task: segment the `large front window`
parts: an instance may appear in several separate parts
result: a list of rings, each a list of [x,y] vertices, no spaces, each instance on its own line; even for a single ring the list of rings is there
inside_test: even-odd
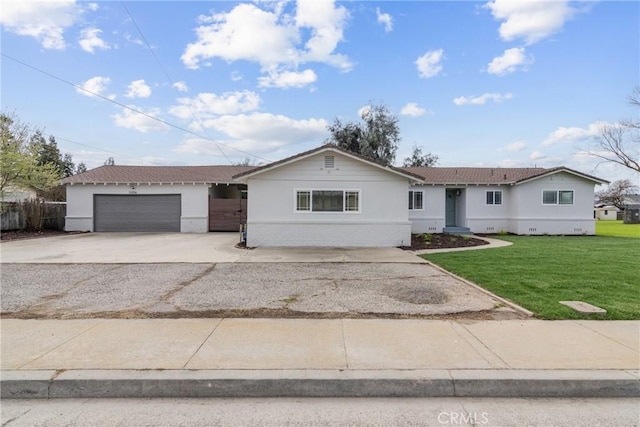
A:
[[[360,212],[360,191],[356,190],[296,190],[296,204],[295,208],[297,212]]]

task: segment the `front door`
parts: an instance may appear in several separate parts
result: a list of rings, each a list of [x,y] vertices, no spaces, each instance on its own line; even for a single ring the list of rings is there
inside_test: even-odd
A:
[[[457,213],[456,215],[457,192],[459,190],[453,189],[446,189],[446,210],[445,225],[448,227],[452,227],[456,226],[456,219]]]

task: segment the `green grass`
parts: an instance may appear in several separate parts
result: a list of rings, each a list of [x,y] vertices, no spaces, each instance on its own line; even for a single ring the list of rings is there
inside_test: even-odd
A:
[[[609,320],[640,319],[640,239],[600,236],[500,236],[501,239],[513,242],[512,246],[473,251],[465,251],[423,255],[428,260],[493,292],[534,312],[537,317],[545,319],[579,319],[600,318]],[[581,314],[558,303],[564,300],[579,300],[607,309],[607,315],[595,317]]]
[[[596,235],[601,236],[633,237],[640,238],[640,224],[625,224],[621,221],[604,221],[596,221]]]

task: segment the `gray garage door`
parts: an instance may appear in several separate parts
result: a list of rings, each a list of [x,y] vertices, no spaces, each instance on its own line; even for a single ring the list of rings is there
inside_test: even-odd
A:
[[[98,232],[113,231],[164,232],[180,232],[181,195],[171,194],[173,195],[94,195],[94,230]]]

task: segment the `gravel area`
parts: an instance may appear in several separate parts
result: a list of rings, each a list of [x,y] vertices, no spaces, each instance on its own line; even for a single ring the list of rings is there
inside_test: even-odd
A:
[[[224,263],[220,264],[73,264],[64,265],[26,264],[2,264],[1,308],[3,317],[33,318],[148,317],[347,317],[367,316],[372,317],[406,316],[423,317],[461,314],[472,316],[483,313],[486,318],[519,317],[517,313],[503,307],[498,300],[426,264],[362,263],[260,263],[245,264]]]

